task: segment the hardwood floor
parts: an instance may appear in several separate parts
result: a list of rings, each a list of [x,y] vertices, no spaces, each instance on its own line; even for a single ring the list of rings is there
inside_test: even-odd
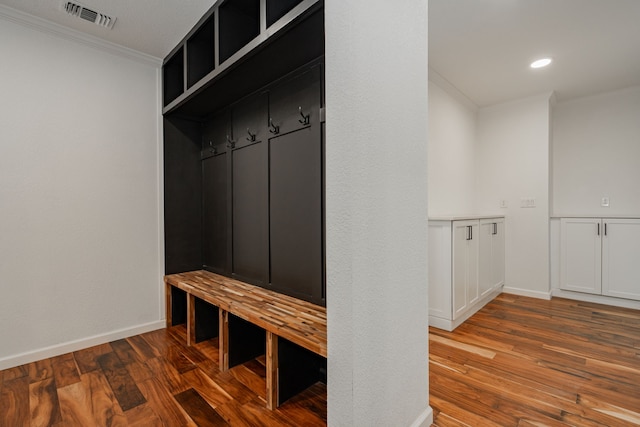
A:
[[[224,372],[219,372],[217,340],[209,340],[186,348],[186,330],[184,326],[178,326],[165,330],[160,330],[17,367],[0,372],[0,427],[71,426],[93,427],[104,426],[291,426],[326,426],[326,386],[318,383],[271,412],[266,407],[266,375],[263,357]]]
[[[502,294],[452,333],[432,328],[430,332],[430,403],[434,411],[434,426],[640,426],[640,311],[612,307],[557,298],[548,301]]]
[[[434,426],[590,426],[640,426],[640,311],[560,299],[547,301],[502,294],[452,333],[436,329],[430,330],[430,403],[434,411]],[[266,409],[264,356],[223,373],[218,370],[218,351],[215,339],[186,348],[186,329],[179,326],[129,338],[17,367],[0,372],[0,427],[37,426],[295,426],[326,425],[326,387],[320,382],[272,412]]]

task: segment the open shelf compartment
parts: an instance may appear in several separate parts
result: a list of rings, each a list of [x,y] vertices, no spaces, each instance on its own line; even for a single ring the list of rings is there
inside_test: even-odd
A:
[[[187,41],[187,87],[191,87],[210,72],[215,69],[215,22],[213,13]]]

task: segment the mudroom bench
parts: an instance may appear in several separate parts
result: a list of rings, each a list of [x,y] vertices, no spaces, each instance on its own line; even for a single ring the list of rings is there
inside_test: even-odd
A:
[[[168,327],[186,322],[187,334],[187,345],[217,336],[219,340],[220,371],[224,371],[265,354],[266,362],[267,407],[271,409],[318,381],[326,382],[327,337],[326,320],[326,308],[289,296],[203,270],[165,275],[166,305],[166,321]]]

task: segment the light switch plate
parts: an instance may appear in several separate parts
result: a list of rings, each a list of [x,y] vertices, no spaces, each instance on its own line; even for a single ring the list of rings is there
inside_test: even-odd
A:
[[[536,204],[535,198],[531,197],[527,197],[529,198],[521,198],[521,208],[533,208],[537,205]]]
[[[602,197],[601,202],[601,206],[604,207],[608,207],[610,206],[610,202],[609,197]]]

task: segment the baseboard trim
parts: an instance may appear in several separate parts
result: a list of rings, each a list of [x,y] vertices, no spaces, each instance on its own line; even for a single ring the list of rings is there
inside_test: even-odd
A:
[[[534,291],[517,288],[508,287],[504,287],[503,290],[504,293],[535,298],[540,299],[550,300],[552,295],[550,291],[548,292]]]
[[[0,359],[0,370],[8,369],[17,366],[56,356],[94,346],[148,332],[164,328],[166,324],[164,320],[159,320],[130,328],[122,329],[99,335],[72,341],[27,352],[7,357]]]
[[[622,298],[611,297],[602,295],[590,294],[554,289],[551,294],[555,297],[570,299],[585,302],[587,302],[632,309],[640,310],[640,301],[631,300]]]
[[[431,407],[427,405],[427,407],[421,415],[412,423],[410,427],[429,427],[433,422],[433,411]]]

